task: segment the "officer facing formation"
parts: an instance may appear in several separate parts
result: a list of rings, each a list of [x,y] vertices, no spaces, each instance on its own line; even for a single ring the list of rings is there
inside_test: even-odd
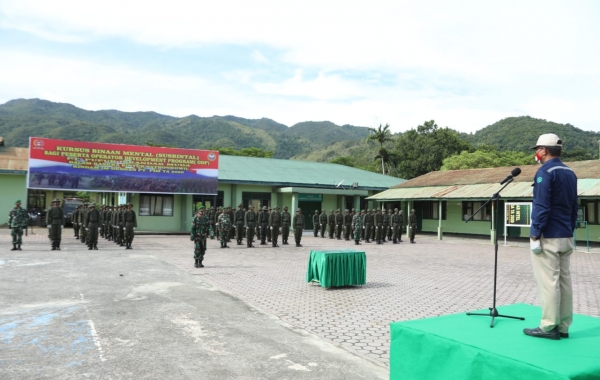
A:
[[[48,211],[46,215],[46,223],[49,230],[49,235],[51,242],[51,250],[60,250],[61,237],[62,229],[64,228],[65,220],[63,209],[60,206],[60,200],[55,197],[51,203],[51,207]]]
[[[282,244],[287,245],[289,244],[288,241],[290,229],[291,224],[292,220],[290,213],[288,211],[288,207],[284,205],[284,210],[282,214],[281,213],[282,227]]]
[[[11,231],[12,241],[13,247],[10,251],[21,250],[22,241],[23,229],[27,228],[29,217],[25,209],[21,208],[21,200],[15,200],[15,207],[9,212],[8,221],[8,226]]]
[[[292,225],[293,225],[295,237],[296,247],[302,247],[302,245],[300,244],[302,236],[303,229],[305,228],[305,221],[300,208],[298,208],[296,212],[296,214],[293,219]]]
[[[134,232],[137,227],[136,213],[132,208],[133,206],[130,202],[127,206],[127,210],[123,213],[125,227],[124,228],[124,238],[126,246],[126,249],[132,249],[132,243],[134,236]]]

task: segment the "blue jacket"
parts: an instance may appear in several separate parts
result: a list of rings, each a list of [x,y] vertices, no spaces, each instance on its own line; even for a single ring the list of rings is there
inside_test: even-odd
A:
[[[577,200],[577,178],[574,172],[558,158],[552,158],[544,163],[538,170],[534,178],[533,199],[532,213],[531,217],[532,221],[530,236],[535,236],[549,238],[572,238],[577,216],[578,207]]]

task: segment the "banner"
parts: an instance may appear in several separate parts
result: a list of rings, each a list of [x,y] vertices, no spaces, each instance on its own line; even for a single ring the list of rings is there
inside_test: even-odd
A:
[[[527,227],[531,226],[531,214],[532,202],[515,202],[517,203],[506,202],[506,226],[514,226]]]
[[[73,191],[122,192],[217,195],[218,179],[218,151],[211,151],[115,144],[84,142],[31,137],[27,180],[28,188],[53,190],[66,189]]]

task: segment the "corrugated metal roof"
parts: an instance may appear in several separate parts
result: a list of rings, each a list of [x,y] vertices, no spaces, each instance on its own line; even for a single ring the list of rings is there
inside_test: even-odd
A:
[[[408,188],[434,186],[466,185],[481,184],[490,184],[499,182],[512,172],[515,167],[501,167],[497,168],[472,169],[464,170],[440,171],[431,172],[426,174],[394,186],[394,188]],[[567,165],[573,169],[579,179],[600,179],[600,161],[596,160],[568,162]],[[531,182],[540,165],[526,165],[520,167],[522,171],[520,175],[516,177],[514,182]]]
[[[402,183],[368,198],[372,200],[434,199],[487,199],[503,187],[498,183],[512,172],[513,167],[493,168],[445,171],[431,172],[421,176]],[[600,197],[600,162],[596,160],[590,160],[565,163],[576,173],[578,180],[578,197]],[[540,165],[521,166],[522,173],[501,192],[502,197],[510,199],[527,198],[533,198],[532,186],[534,176]]]
[[[219,181],[227,183],[244,183],[267,184],[271,186],[290,186],[334,188],[340,182],[344,181],[340,188],[348,189],[353,183],[358,183],[358,189],[382,190],[401,183],[406,180],[337,164],[291,160],[221,155],[219,159]]]
[[[0,170],[7,171],[23,172],[24,171],[26,172],[28,168],[28,160],[29,150],[28,148],[10,147],[0,147]]]

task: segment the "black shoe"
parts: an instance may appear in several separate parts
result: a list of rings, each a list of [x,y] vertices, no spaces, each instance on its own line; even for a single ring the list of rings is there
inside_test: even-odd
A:
[[[13,244],[13,249],[12,247],[11,251],[16,251],[17,249],[17,245],[15,244]]]
[[[61,250],[60,246],[58,245],[57,244],[56,250]]]
[[[403,240],[401,239],[399,239],[398,242],[403,242]]]
[[[557,327],[556,327],[550,331],[547,332],[538,327],[539,328],[529,329],[527,328],[523,330],[524,333],[529,336],[549,339],[554,340],[560,340],[560,334]]]
[[[564,333],[560,332],[559,334],[560,338],[569,338],[569,333]]]
[[[91,246],[91,245],[87,247],[89,247],[88,250],[92,250],[94,248]]]
[[[51,250],[56,250],[56,247],[54,246],[52,246]]]
[[[199,260],[198,262],[198,266],[199,268],[203,268],[205,266],[202,264],[202,260]]]
[[[195,262],[194,267],[197,268],[199,267],[199,260],[197,259],[195,259]]]
[[[302,245],[301,244],[297,244],[297,247],[302,247]]]
[[[97,245],[95,245],[93,246],[94,250],[98,250],[98,249]]]
[[[21,248],[21,244],[18,244],[17,246],[17,250],[21,251],[22,249]]]

